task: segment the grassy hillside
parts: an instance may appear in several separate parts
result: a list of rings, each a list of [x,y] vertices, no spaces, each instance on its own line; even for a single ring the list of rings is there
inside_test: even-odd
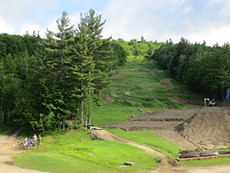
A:
[[[132,172],[152,170],[156,169],[158,165],[158,160],[139,149],[128,145],[112,142],[90,140],[88,131],[79,130],[75,132],[67,133],[63,135],[55,133],[43,138],[42,145],[38,148],[36,148],[30,152],[19,154],[14,157],[14,163],[18,166],[25,168],[58,173],[64,172],[68,173],[75,172]],[[125,122],[131,115],[142,116],[144,112],[149,110],[164,109],[175,109],[190,108],[191,106],[180,103],[174,99],[175,96],[184,100],[190,100],[199,99],[199,96],[189,92],[183,85],[180,85],[171,79],[168,73],[162,70],[158,69],[155,63],[146,59],[130,57],[127,64],[119,69],[113,72],[110,85],[102,92],[103,104],[94,110],[92,120],[93,124],[98,125],[105,125]],[[155,136],[151,131],[129,132],[114,130],[108,130],[116,135],[131,141],[145,145],[155,149],[171,157],[178,157],[178,147],[170,143]],[[123,167],[123,162],[134,162],[136,165],[132,167]],[[144,110],[142,112],[137,112],[138,107]]]
[[[33,169],[43,171],[47,171],[53,173],[68,173],[79,172],[83,173],[94,172],[134,172],[144,170],[152,170],[158,168],[158,160],[145,152],[137,148],[124,144],[114,142],[100,141],[94,141],[90,139],[88,131],[80,130],[72,133],[67,133],[63,135],[57,134],[53,134],[44,138],[42,144],[39,148],[34,148],[31,152],[27,152],[19,154],[14,157],[14,163],[18,166],[29,169]],[[124,167],[124,162],[134,162],[136,166],[132,167]]]
[[[145,59],[142,57],[129,57],[127,64],[119,69],[114,71],[111,77],[111,82],[109,86],[101,93],[102,99],[104,104],[94,110],[92,120],[94,124],[99,125],[105,125],[124,122],[128,118],[132,115],[140,116],[144,113],[137,112],[138,107],[144,110],[144,112],[149,110],[176,109],[191,108],[191,106],[178,102],[175,98],[179,99],[183,99],[184,101],[191,100],[202,100],[200,96],[191,92],[184,86],[171,79],[169,73],[166,71],[159,69],[155,62],[152,60]]]

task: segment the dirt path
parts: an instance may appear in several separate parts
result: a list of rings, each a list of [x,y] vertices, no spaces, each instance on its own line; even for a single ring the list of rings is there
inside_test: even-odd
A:
[[[114,135],[104,130],[92,130],[91,133],[93,135],[100,139],[106,140],[109,141],[118,142],[126,144],[139,148],[143,150],[149,154],[161,160],[160,166],[157,171],[159,172],[166,173],[173,173],[186,172],[185,170],[179,167],[177,167],[178,165],[176,161],[172,158],[170,158],[159,152],[150,148],[133,142],[125,140]]]
[[[42,172],[37,171],[34,171],[20,168],[13,165],[12,159],[12,155],[13,155],[17,153],[23,152],[23,150],[18,147],[19,138],[18,140],[16,137],[18,133],[17,131],[14,135],[10,136],[6,135],[2,136],[0,136],[0,172],[3,173],[41,173]],[[43,171],[42,173],[45,173]]]
[[[148,147],[129,141],[125,140],[114,135],[104,130],[94,130],[90,132],[97,137],[97,138],[109,141],[118,142],[130,145],[141,149],[153,156],[159,158],[161,161],[160,167],[157,170],[151,171],[146,172],[147,173],[202,173],[229,173],[230,167],[230,165],[220,166],[200,167],[185,167],[176,165],[176,164],[173,159],[171,159],[163,154]],[[144,172],[140,172],[140,173],[144,173]]]

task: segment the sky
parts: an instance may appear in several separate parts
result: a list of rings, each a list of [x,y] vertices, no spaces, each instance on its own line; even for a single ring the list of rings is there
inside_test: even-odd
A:
[[[164,42],[169,39],[172,39],[175,44],[183,37],[193,43],[197,42],[200,43],[206,42],[206,44],[211,46],[217,43],[221,45],[230,41],[230,0],[0,0],[0,33],[16,34],[21,35],[25,35],[27,31],[31,34],[35,31],[40,33],[41,37],[45,37],[45,33],[47,29],[54,31],[57,30],[56,21],[61,15],[63,11],[67,12],[72,24],[76,26],[79,24],[81,13],[88,13],[90,9],[94,9],[98,15],[101,15],[103,20],[106,20],[103,31],[103,37],[106,38],[112,36],[113,39],[121,38],[127,41],[134,39],[140,40],[142,36],[148,41],[153,41]]]

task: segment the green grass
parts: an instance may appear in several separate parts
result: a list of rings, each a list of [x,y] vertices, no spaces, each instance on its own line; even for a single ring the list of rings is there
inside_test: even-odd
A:
[[[111,82],[105,90],[106,95],[112,99],[114,103],[106,103],[102,106],[97,107],[93,112],[92,122],[96,125],[106,125],[125,122],[131,115],[142,116],[140,114],[136,115],[137,113],[137,108],[141,108],[147,111],[150,110],[161,110],[165,108],[180,109],[189,108],[193,107],[180,103],[179,103],[171,98],[175,96],[182,98],[186,100],[193,99],[200,99],[200,96],[193,93],[187,90],[185,86],[173,80],[171,81],[175,84],[175,88],[168,88],[162,85],[160,81],[164,79],[171,78],[168,72],[160,69],[157,67],[156,62],[149,63],[148,60],[142,57],[138,57],[130,56],[126,65],[116,70],[119,74],[116,74],[115,70],[113,75],[117,78],[111,77]],[[151,72],[155,72],[157,74],[152,76]]]
[[[178,158],[179,146],[177,146],[170,142],[164,140],[156,136],[153,132],[148,130],[140,131],[123,131],[119,129],[106,129],[110,132],[114,134],[119,137],[144,145],[154,149],[170,157],[177,158]]]
[[[92,141],[87,131],[81,131],[68,134],[62,134],[54,133],[50,136],[43,138],[42,144],[37,150],[36,148],[30,152],[18,154],[14,156],[14,161],[15,165],[25,168],[56,173],[89,172],[132,172],[153,170],[157,168],[158,164],[158,160],[141,150],[137,148],[124,144],[112,142],[100,141]],[[129,56],[126,65],[117,70],[118,75],[114,70],[113,75],[119,77],[111,77],[111,82],[105,90],[105,94],[113,100],[113,103],[105,103],[95,109],[92,114],[92,124],[97,125],[106,125],[124,122],[133,115],[138,116],[142,116],[145,111],[164,109],[166,106],[175,109],[191,108],[192,107],[177,102],[172,99],[173,96],[189,99],[199,98],[199,96],[189,91],[182,85],[172,80],[175,84],[175,88],[168,88],[162,85],[160,81],[167,78],[170,78],[169,73],[158,68],[155,62],[149,64],[148,60],[142,57],[137,57]],[[150,131],[128,132],[124,132],[120,130],[108,130],[122,138],[151,147],[171,157],[178,157],[178,147],[169,142],[163,140],[157,137]],[[125,162],[134,162],[136,165],[132,167],[118,168]],[[138,108],[144,109],[142,113],[137,111]],[[157,75],[152,75],[153,71]]]
[[[37,150],[36,148],[30,152],[18,154],[14,156],[14,163],[18,166],[24,168],[50,172],[55,173],[59,173],[66,172],[64,173],[81,172],[127,172],[131,172],[156,169],[158,165],[158,160],[141,150],[137,148],[124,144],[112,142],[102,141],[93,141],[91,140],[87,131],[80,131],[69,134],[52,136],[43,138],[42,144]],[[133,162],[137,165],[131,167],[118,168],[122,166],[124,162]]]
[[[200,166],[204,166],[202,167],[209,166],[219,165],[223,164],[222,165],[226,164],[230,164],[230,158],[218,158],[216,159],[201,160],[197,160],[186,162],[181,162],[180,164],[184,166],[195,166],[193,167]]]
[[[104,104],[96,109],[93,114],[92,120],[93,124],[100,125],[107,125],[112,124],[121,123],[125,121],[133,115],[138,116],[140,116],[144,114],[137,111],[138,107],[130,106],[131,107],[119,105],[113,104]],[[150,109],[146,108],[142,110],[144,111],[148,111]]]

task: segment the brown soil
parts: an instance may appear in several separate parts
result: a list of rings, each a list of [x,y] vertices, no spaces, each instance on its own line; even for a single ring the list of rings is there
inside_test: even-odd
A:
[[[156,72],[152,71],[150,71],[150,74],[154,76],[158,76]]]
[[[150,91],[154,90],[154,88],[148,87],[146,87],[146,90]]]
[[[195,100],[197,101],[193,100],[184,100],[178,97],[175,96],[171,98],[173,99],[173,100],[180,103],[191,105],[200,105],[200,106],[204,104],[203,101],[199,101]]]
[[[0,136],[0,172],[3,173],[42,173],[38,171],[35,171],[24,169],[17,167],[13,164],[12,155],[17,154],[15,153],[26,152],[20,148],[19,145],[20,140],[16,138],[17,134],[16,132],[14,135],[10,136],[4,135],[6,136]]]
[[[100,95],[102,103],[109,103],[110,104],[114,102],[114,99],[107,94],[105,90],[101,90],[103,91],[100,93]]]
[[[152,111],[148,111],[144,116],[140,117],[136,117],[130,118],[125,122],[121,124],[117,124],[106,126],[108,128],[118,128],[129,131],[138,130],[152,130],[156,134],[161,137],[167,140],[171,141],[175,144],[182,147],[183,150],[193,150],[198,148],[202,150],[206,150],[216,148],[224,148],[226,143],[230,143],[230,108],[226,107],[204,107],[200,108],[180,110],[172,110]]]
[[[128,91],[124,94],[128,95],[131,95],[131,92]]]
[[[120,69],[120,71],[127,71],[127,68],[123,67],[125,68]],[[130,60],[129,62],[131,62]]]
[[[110,78],[121,78],[121,79],[126,77],[123,76],[115,75]]]
[[[139,73],[134,73],[128,75],[130,76],[137,76],[150,74],[147,72],[137,72]]]
[[[171,82],[171,79],[164,79],[159,82],[165,87],[171,89],[175,88],[174,84]]]

